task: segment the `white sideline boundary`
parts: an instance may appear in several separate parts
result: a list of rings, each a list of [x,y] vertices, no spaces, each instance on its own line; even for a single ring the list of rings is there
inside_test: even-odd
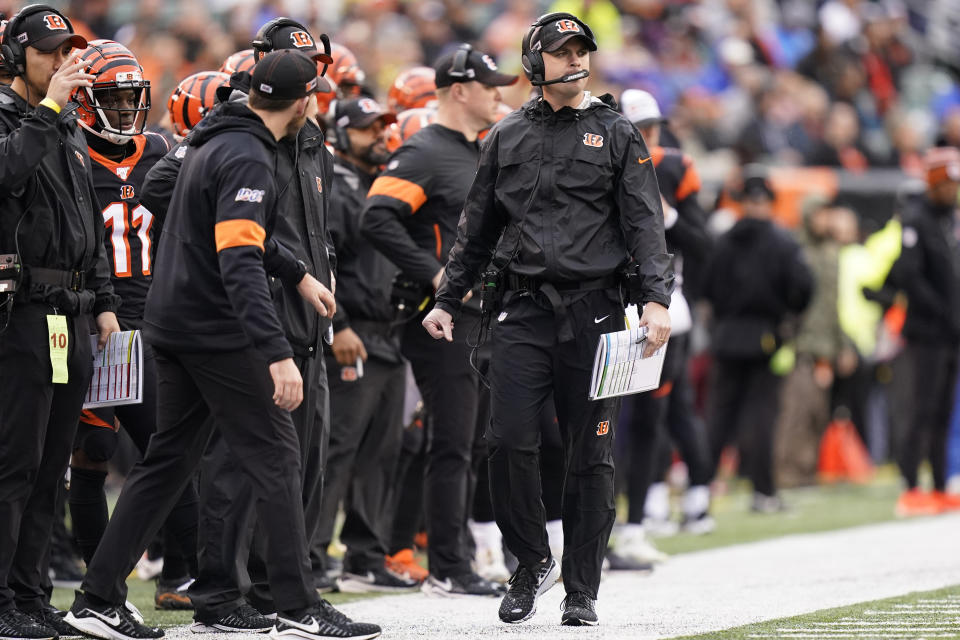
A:
[[[552,639],[557,638],[651,639],[703,633],[830,608],[960,584],[960,553],[956,550],[960,532],[960,513],[935,517],[871,525],[829,532],[797,535],[675,556],[648,576],[619,572],[606,574],[600,588],[598,610],[600,625],[593,628],[559,626],[563,585],[558,585],[540,599],[534,619],[519,625],[505,625],[496,617],[500,599],[461,598],[441,599],[415,594],[390,596],[338,605],[339,609],[356,620],[381,624],[384,638],[400,640],[486,640],[490,638]],[[238,640],[258,636],[234,634],[191,634],[186,626],[167,630],[167,637],[203,640]]]

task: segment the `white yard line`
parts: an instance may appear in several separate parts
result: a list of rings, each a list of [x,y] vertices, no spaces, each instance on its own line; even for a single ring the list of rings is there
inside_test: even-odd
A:
[[[340,609],[355,619],[381,624],[384,638],[403,640],[485,640],[489,638],[608,638],[653,639],[708,632],[840,606],[960,584],[960,556],[956,548],[960,513],[932,518],[880,524],[832,532],[800,535],[676,556],[649,576],[626,573],[608,573],[601,585],[598,607],[600,626],[592,629],[559,627],[562,584],[541,597],[536,616],[524,625],[505,625],[497,619],[497,599],[436,599],[417,594],[385,597],[340,605]],[[850,637],[844,630],[819,629],[816,637]],[[168,636],[191,636],[186,627],[168,631]],[[953,614],[956,602],[948,602],[942,612]],[[784,637],[806,637],[790,633]],[[237,639],[233,633],[222,638]]]

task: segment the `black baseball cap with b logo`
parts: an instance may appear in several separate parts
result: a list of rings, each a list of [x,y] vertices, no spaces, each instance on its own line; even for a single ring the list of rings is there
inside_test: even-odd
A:
[[[306,54],[294,49],[281,49],[266,54],[255,66],[252,73],[251,89],[255,90],[266,98],[276,100],[296,100],[315,93],[319,90],[319,78],[315,61]]]
[[[61,14],[53,10],[46,9],[24,13],[24,17],[20,20],[12,19],[4,35],[5,39],[15,40],[22,47],[31,46],[40,51],[52,51],[68,41],[75,48],[84,50],[87,46],[87,40],[81,35],[74,33],[72,26]],[[12,23],[15,31],[11,32],[10,27]]]
[[[557,19],[543,25],[538,40],[544,52],[551,52],[557,50],[573,37],[582,37],[587,44],[587,48],[591,51],[596,51],[598,47],[593,33],[586,25],[563,14],[558,14]]]

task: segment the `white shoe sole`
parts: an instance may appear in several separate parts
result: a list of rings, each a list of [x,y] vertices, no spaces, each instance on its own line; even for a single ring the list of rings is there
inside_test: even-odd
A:
[[[576,624],[571,621],[561,621],[561,626],[597,626],[599,623],[599,621],[587,621],[578,618]]]
[[[429,579],[420,585],[420,591],[425,595],[429,597],[461,599],[465,598],[469,599],[482,598],[494,598],[501,597],[504,593],[480,594],[471,594],[467,593],[451,592],[441,588],[431,585]]]
[[[269,632],[272,627],[260,629],[236,628],[216,624],[210,625],[198,622],[194,622],[190,627],[190,631],[197,634],[212,633],[251,633],[256,634]]]
[[[73,615],[71,611],[65,615],[64,620],[73,627],[85,634],[106,640],[144,640],[133,636],[128,636],[117,631],[99,619],[88,617],[78,618]]]
[[[364,581],[341,577],[337,581],[337,586],[340,592],[345,593],[406,593],[415,591],[420,587],[419,583],[404,587],[393,587],[369,583]]]
[[[380,636],[381,632],[359,636],[324,636],[317,634],[312,634],[292,628],[284,631],[279,631],[274,626],[269,632],[269,637],[274,640],[278,640],[294,638],[298,638],[304,640],[317,640],[324,638],[342,637],[348,640],[372,640]]]

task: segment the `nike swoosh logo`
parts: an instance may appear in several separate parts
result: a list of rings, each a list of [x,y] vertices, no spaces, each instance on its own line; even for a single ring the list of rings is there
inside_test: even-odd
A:
[[[652,156],[648,156],[647,158],[638,158],[638,162],[639,164],[643,164],[651,160]]]
[[[84,610],[89,613],[103,621],[112,626],[116,626],[120,624],[120,620],[119,615],[115,613],[112,617],[108,617],[96,611],[95,611],[88,608]]]
[[[291,620],[285,619],[281,619],[283,623],[289,626],[299,629],[308,633],[315,634],[319,633],[319,624],[316,618],[312,618],[312,624],[308,626],[300,624]]]
[[[437,585],[444,589],[448,591],[452,591],[453,586],[450,577],[442,581],[437,579],[434,579]]]
[[[594,320],[595,324],[598,324],[610,317],[609,314],[605,316],[604,316],[601,318],[595,318]]]

